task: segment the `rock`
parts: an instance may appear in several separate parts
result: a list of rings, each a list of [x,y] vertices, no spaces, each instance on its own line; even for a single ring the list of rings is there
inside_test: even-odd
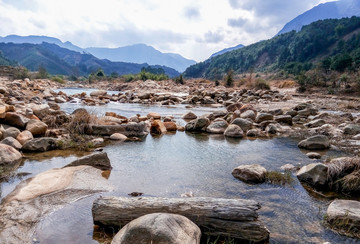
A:
[[[102,171],[93,167],[87,166],[79,166],[75,167],[70,167],[59,169],[52,169],[39,174],[34,177],[21,182],[12,193],[5,198],[0,207],[0,220],[7,220],[2,222],[0,237],[1,243],[12,243],[23,244],[32,243],[34,233],[41,220],[45,218],[50,214],[64,207],[68,204],[100,192],[111,191],[113,188],[107,180],[102,175]]]
[[[197,117],[193,112],[189,112],[185,114],[182,116],[182,119],[187,120],[192,120],[197,119]]]
[[[5,118],[4,117],[4,122],[9,125],[17,127],[21,129],[25,128],[26,125],[28,121],[28,119],[24,116],[20,114],[18,114],[14,112],[7,112]]]
[[[319,127],[325,124],[326,122],[322,119],[318,119],[314,120],[309,122],[310,123],[305,124],[306,127],[311,128]]]
[[[248,131],[247,130],[246,136],[249,137],[256,137],[260,135],[260,131],[257,129],[252,129]]]
[[[307,149],[312,150],[322,150],[330,148],[330,143],[329,138],[323,135],[318,135],[306,139],[302,141],[298,144],[298,147]]]
[[[49,107],[54,110],[60,110],[60,107],[57,103],[53,102],[48,102]]]
[[[228,126],[224,133],[225,136],[229,137],[238,138],[242,138],[244,137],[244,133],[242,129],[237,125],[236,124],[232,124]]]
[[[107,91],[103,90],[95,90],[97,91],[92,91],[90,94],[90,96],[105,96],[107,93]]]
[[[275,124],[271,123],[267,125],[265,129],[266,132],[270,134],[276,134],[278,130]]]
[[[280,169],[286,171],[296,171],[298,168],[295,166],[291,164],[286,164],[282,166],[281,165]]]
[[[56,149],[57,147],[57,143],[56,139],[48,137],[44,137],[42,138],[34,139],[26,142],[23,146],[22,149],[23,151],[36,152],[43,152]]]
[[[58,96],[56,97],[55,98],[55,102],[58,103],[66,103],[66,99],[62,98],[64,97]]]
[[[30,131],[33,135],[34,136],[38,136],[43,135],[47,132],[46,131],[48,128],[47,124],[44,123],[44,122],[37,120],[29,120],[28,124],[27,122],[26,130]]]
[[[115,133],[111,135],[110,138],[112,140],[122,141],[122,142],[127,140],[128,138],[128,137],[120,133]]]
[[[318,153],[314,152],[310,152],[306,154],[309,158],[314,159],[320,159],[321,157],[322,156]]]
[[[163,123],[167,131],[177,131],[177,126],[175,122],[165,122]]]
[[[265,168],[257,164],[253,164],[255,165],[241,165],[234,169],[232,173],[232,175],[236,178],[241,180],[245,182],[256,183],[261,183],[265,181],[265,175],[267,171]]]
[[[297,176],[300,181],[308,184],[315,187],[324,187],[327,182],[328,172],[328,168],[329,167],[324,164],[320,163],[313,163],[303,167],[297,172]]]
[[[344,129],[344,134],[355,135],[360,133],[360,124],[349,124],[345,126]]]
[[[360,140],[360,134],[358,134],[354,136],[353,139],[356,140]]]
[[[360,202],[353,200],[334,200],[329,206],[327,210],[326,216],[326,220],[330,225],[330,227],[343,233],[349,236],[359,238],[360,222]]]
[[[151,214],[147,214],[132,221],[123,227],[116,235],[110,244],[141,243],[158,243],[181,244],[185,243],[192,244],[199,244],[200,242],[201,232],[198,226],[187,218],[183,216],[175,214],[159,213],[155,213]]]
[[[86,165],[91,166],[97,168],[101,170],[111,170],[112,168],[111,164],[106,152],[97,152],[99,153],[95,153],[79,158],[76,160],[65,166],[66,167],[71,167],[75,166]]]
[[[22,157],[21,153],[14,148],[8,145],[2,144],[0,142],[0,165],[4,165],[5,166],[9,165],[13,165],[21,162]]]
[[[10,127],[8,128],[3,132],[3,136],[4,138],[8,137],[12,137],[15,138],[20,134],[20,130],[14,127]]]
[[[228,124],[225,120],[221,119],[220,119],[216,121],[215,121],[208,126],[206,130],[208,133],[217,134],[223,134],[228,126]]]
[[[147,116],[148,119],[152,118],[156,120],[157,120],[161,119],[161,115],[159,113],[151,112],[152,113],[148,113]]]
[[[137,123],[135,122],[130,122],[126,124],[116,125],[92,125],[90,134],[94,135],[109,136],[115,133],[120,133],[128,137],[142,137],[147,135],[148,133],[146,130],[146,126],[144,122]]]
[[[49,105],[45,104],[38,105],[36,104],[31,104],[29,105],[32,110],[34,114],[35,115],[41,119],[46,117],[49,113],[50,108]]]
[[[243,105],[239,103],[236,103],[232,104],[228,106],[226,107],[228,108],[226,108],[228,112],[235,112],[236,110],[240,110]]]
[[[9,145],[10,146],[16,149],[16,150],[20,150],[22,148],[22,144],[14,138],[12,137],[8,137],[4,138],[1,142],[3,144]]]
[[[29,141],[33,139],[33,136],[31,132],[27,130],[26,130],[22,132],[17,135],[16,140],[20,142],[21,145],[25,144],[28,140]]]
[[[159,120],[155,120],[151,123],[150,132],[150,133],[156,135],[160,135],[167,132],[166,128],[163,123]]]
[[[100,137],[96,138],[95,138],[90,141],[90,142],[92,145],[92,147],[98,147],[103,145],[104,143],[104,139]]]
[[[193,120],[186,124],[185,129],[187,131],[205,131],[207,126],[210,124],[210,120],[206,118],[202,118],[203,117]]]
[[[273,120],[274,116],[272,114],[268,113],[258,113],[258,116],[257,114],[255,121],[257,122],[255,123],[260,123],[264,121]]]
[[[233,120],[231,124],[234,124],[239,126],[242,130],[246,132],[247,131],[252,128],[253,123],[246,119],[240,118],[235,118],[237,119]],[[251,111],[253,110],[249,110],[247,111]]]
[[[6,110],[6,106],[2,105],[0,105],[0,119],[1,119],[5,118],[7,109]]]
[[[274,119],[276,122],[281,123],[287,124],[291,126],[293,124],[292,120],[292,116],[290,115],[277,115],[279,116],[275,116]]]
[[[252,110],[248,110],[246,111],[242,113],[241,112],[240,118],[246,119],[248,118],[254,121],[255,121],[256,117],[256,113]]]

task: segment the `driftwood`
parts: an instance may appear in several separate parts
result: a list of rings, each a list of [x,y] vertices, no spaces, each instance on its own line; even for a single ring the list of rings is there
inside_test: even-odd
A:
[[[92,212],[94,224],[104,226],[111,226],[122,227],[131,221],[141,216],[152,213],[170,213],[182,215],[190,219],[201,228],[203,234],[209,235],[229,237],[253,243],[261,243],[266,242],[269,238],[269,232],[263,224],[258,219],[258,215],[256,210],[260,209],[260,205],[256,202],[251,200],[229,199],[207,198],[144,198],[103,197],[96,200],[93,205]]]

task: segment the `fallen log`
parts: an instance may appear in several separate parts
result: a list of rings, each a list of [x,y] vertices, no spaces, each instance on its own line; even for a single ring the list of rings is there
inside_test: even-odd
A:
[[[259,221],[257,211],[260,207],[259,203],[251,200],[233,199],[203,198],[143,198],[105,197],[101,197],[94,201],[92,209],[93,220],[95,225],[122,227],[131,221],[146,214],[157,213],[169,213],[178,214],[187,217],[201,228],[203,234],[214,236],[223,236],[241,240],[247,243],[263,243],[268,241],[269,237],[269,232],[265,226]]]

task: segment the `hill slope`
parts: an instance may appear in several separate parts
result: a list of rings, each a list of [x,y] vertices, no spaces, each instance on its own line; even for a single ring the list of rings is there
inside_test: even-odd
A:
[[[232,47],[226,48],[211,55],[210,58],[226,53],[231,51],[239,49],[245,46],[241,44],[238,45],[234,47]]]
[[[24,44],[22,43],[36,44],[40,44],[44,42],[59,45],[57,46],[81,53],[89,53],[100,59],[107,59],[114,62],[119,62],[136,63],[141,64],[146,63],[152,65],[157,65],[170,67],[178,71],[182,72],[191,65],[197,63],[193,60],[187,59],[178,54],[170,53],[163,53],[150,46],[143,44],[139,44],[115,48],[86,48],[84,49],[72,44],[71,42],[63,42],[56,38],[45,36],[37,36],[33,35],[27,36],[9,35],[5,37],[0,37],[0,42],[7,43]]]
[[[110,74],[113,72],[120,74],[134,74],[140,72],[141,68],[149,66],[148,64],[137,64],[121,62],[112,62],[108,60],[102,60],[97,58],[90,54],[84,54],[63,48],[57,45],[48,43],[36,44],[28,44],[0,43],[0,50],[7,59],[15,61],[19,64],[33,71],[37,70],[41,65],[51,74],[78,75],[86,75],[97,70],[97,69],[102,68],[106,74]],[[177,76],[179,73],[175,70],[171,68],[162,66],[151,66],[156,68],[160,67],[164,69],[166,74],[167,74],[171,77]]]
[[[184,74],[187,77],[202,77],[219,79],[228,71],[231,69],[238,73],[246,72],[252,69],[255,71],[272,71],[281,69],[285,69],[294,74],[296,69],[303,70],[310,69],[313,65],[327,57],[331,59],[330,62],[337,62],[342,58],[356,62],[358,58],[360,64],[360,18],[356,17],[351,18],[333,19],[318,21],[303,27],[300,32],[293,31],[280,35],[268,40],[259,42],[212,58],[192,66],[187,69]]]
[[[329,2],[318,5],[302,14],[298,16],[284,26],[282,30],[279,31],[278,35],[292,31],[292,30],[299,31],[301,30],[302,26],[307,25],[318,20],[331,19],[338,19],[346,17],[360,16],[360,1],[356,0],[342,0],[335,2]]]

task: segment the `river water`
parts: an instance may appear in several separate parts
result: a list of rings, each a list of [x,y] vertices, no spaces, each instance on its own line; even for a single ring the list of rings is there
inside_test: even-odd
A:
[[[310,193],[301,185],[295,176],[293,186],[277,186],[268,184],[248,185],[234,178],[231,173],[234,168],[243,164],[259,164],[270,170],[280,171],[281,166],[289,163],[300,166],[314,162],[305,155],[307,151],[301,151],[297,146],[298,140],[293,138],[243,139],[228,139],[223,136],[203,134],[192,134],[183,132],[154,137],[149,134],[143,141],[119,143],[113,143],[103,148],[108,154],[113,168],[110,175],[109,180],[116,188],[113,192],[100,194],[106,196],[125,196],[134,191],[144,193],[144,196],[169,197],[179,197],[183,193],[191,191],[194,196],[203,197],[252,199],[258,201],[263,208],[259,211],[260,218],[271,232],[271,243],[357,243],[356,240],[340,236],[323,227],[322,221],[330,200]],[[112,239],[109,235],[94,233],[91,211],[92,203],[99,195],[74,202],[43,219],[39,225],[34,237],[40,243],[104,243]],[[70,151],[55,151],[39,154],[28,154],[26,159],[22,166],[17,169],[12,177],[6,182],[1,182],[1,197],[6,196],[20,181],[52,168],[61,167],[67,164],[84,153]],[[189,110],[183,106],[170,107],[158,106],[147,106],[136,104],[124,104],[113,103],[98,107],[85,107],[96,114],[101,115],[108,111],[114,112],[126,116],[137,114],[145,115],[149,112],[159,112],[162,116],[173,115],[181,124],[180,116]],[[190,109],[198,115],[217,110],[209,107],[198,107]],[[62,109],[69,113],[82,106],[78,104],[63,104]],[[336,157],[344,154],[329,150],[322,153],[324,157]]]

